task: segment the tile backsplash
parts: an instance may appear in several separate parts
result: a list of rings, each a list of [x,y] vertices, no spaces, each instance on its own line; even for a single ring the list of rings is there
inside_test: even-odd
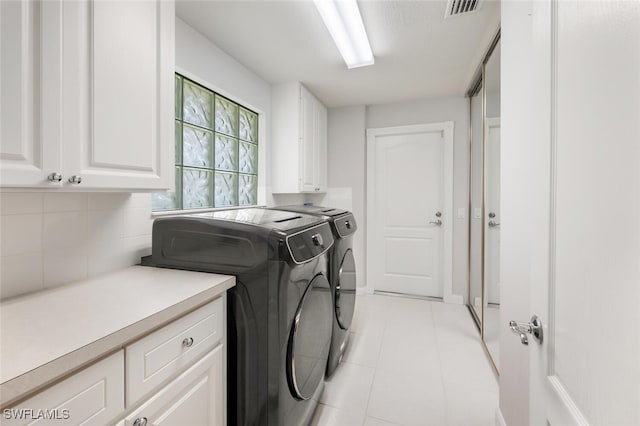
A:
[[[0,295],[2,299],[67,283],[138,263],[141,256],[150,254],[152,224],[150,195],[145,193],[134,194],[124,193],[0,193]]]

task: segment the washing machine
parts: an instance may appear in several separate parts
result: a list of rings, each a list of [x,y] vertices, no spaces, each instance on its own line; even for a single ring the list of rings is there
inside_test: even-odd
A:
[[[273,209],[314,215],[327,220],[331,227],[335,242],[330,252],[329,258],[330,264],[330,282],[332,290],[333,308],[333,321],[332,339],[326,373],[327,377],[331,376],[335,371],[341,360],[349,341],[349,330],[355,309],[356,291],[356,279],[355,262],[353,254],[353,234],[358,230],[354,215],[349,211],[328,207],[302,205],[274,206]]]
[[[156,219],[153,226],[152,261],[157,266],[236,275],[236,286],[228,292],[227,338],[228,426],[301,426],[310,422],[324,386],[324,375],[330,348],[332,329],[332,298],[328,275],[328,253],[334,242],[329,224],[317,216],[256,208],[247,208]]]

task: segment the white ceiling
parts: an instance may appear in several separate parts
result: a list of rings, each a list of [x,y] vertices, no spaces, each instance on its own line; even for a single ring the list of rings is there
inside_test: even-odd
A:
[[[304,84],[329,107],[394,102],[464,94],[483,55],[499,26],[500,5],[497,1],[485,0],[478,11],[467,15],[444,19],[446,0],[421,1],[393,0],[359,0],[359,6],[375,58],[375,65],[348,70],[311,0],[285,1],[260,0],[256,1],[221,0],[211,1],[178,0],[176,7],[177,15],[238,61],[268,82],[274,84],[296,80]]]

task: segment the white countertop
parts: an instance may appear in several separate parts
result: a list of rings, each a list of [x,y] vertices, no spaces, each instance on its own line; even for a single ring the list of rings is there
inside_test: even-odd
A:
[[[120,348],[178,317],[219,296],[235,285],[235,276],[138,266],[128,268],[68,285],[43,291],[0,303],[0,406],[4,406]]]

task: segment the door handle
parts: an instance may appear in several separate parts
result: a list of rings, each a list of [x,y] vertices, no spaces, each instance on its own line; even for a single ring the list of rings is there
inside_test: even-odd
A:
[[[488,226],[491,228],[499,227],[500,225],[501,224],[496,222],[492,220],[488,222]]]
[[[442,224],[443,223],[441,219],[436,219],[438,220],[428,222],[431,224],[434,224],[438,226],[441,226]]]
[[[508,323],[510,328],[513,333],[520,336],[521,343],[524,345],[528,345],[528,334],[531,334],[538,343],[542,345],[543,339],[543,328],[542,323],[540,319],[537,315],[533,315],[530,322],[526,323],[512,320]]]

